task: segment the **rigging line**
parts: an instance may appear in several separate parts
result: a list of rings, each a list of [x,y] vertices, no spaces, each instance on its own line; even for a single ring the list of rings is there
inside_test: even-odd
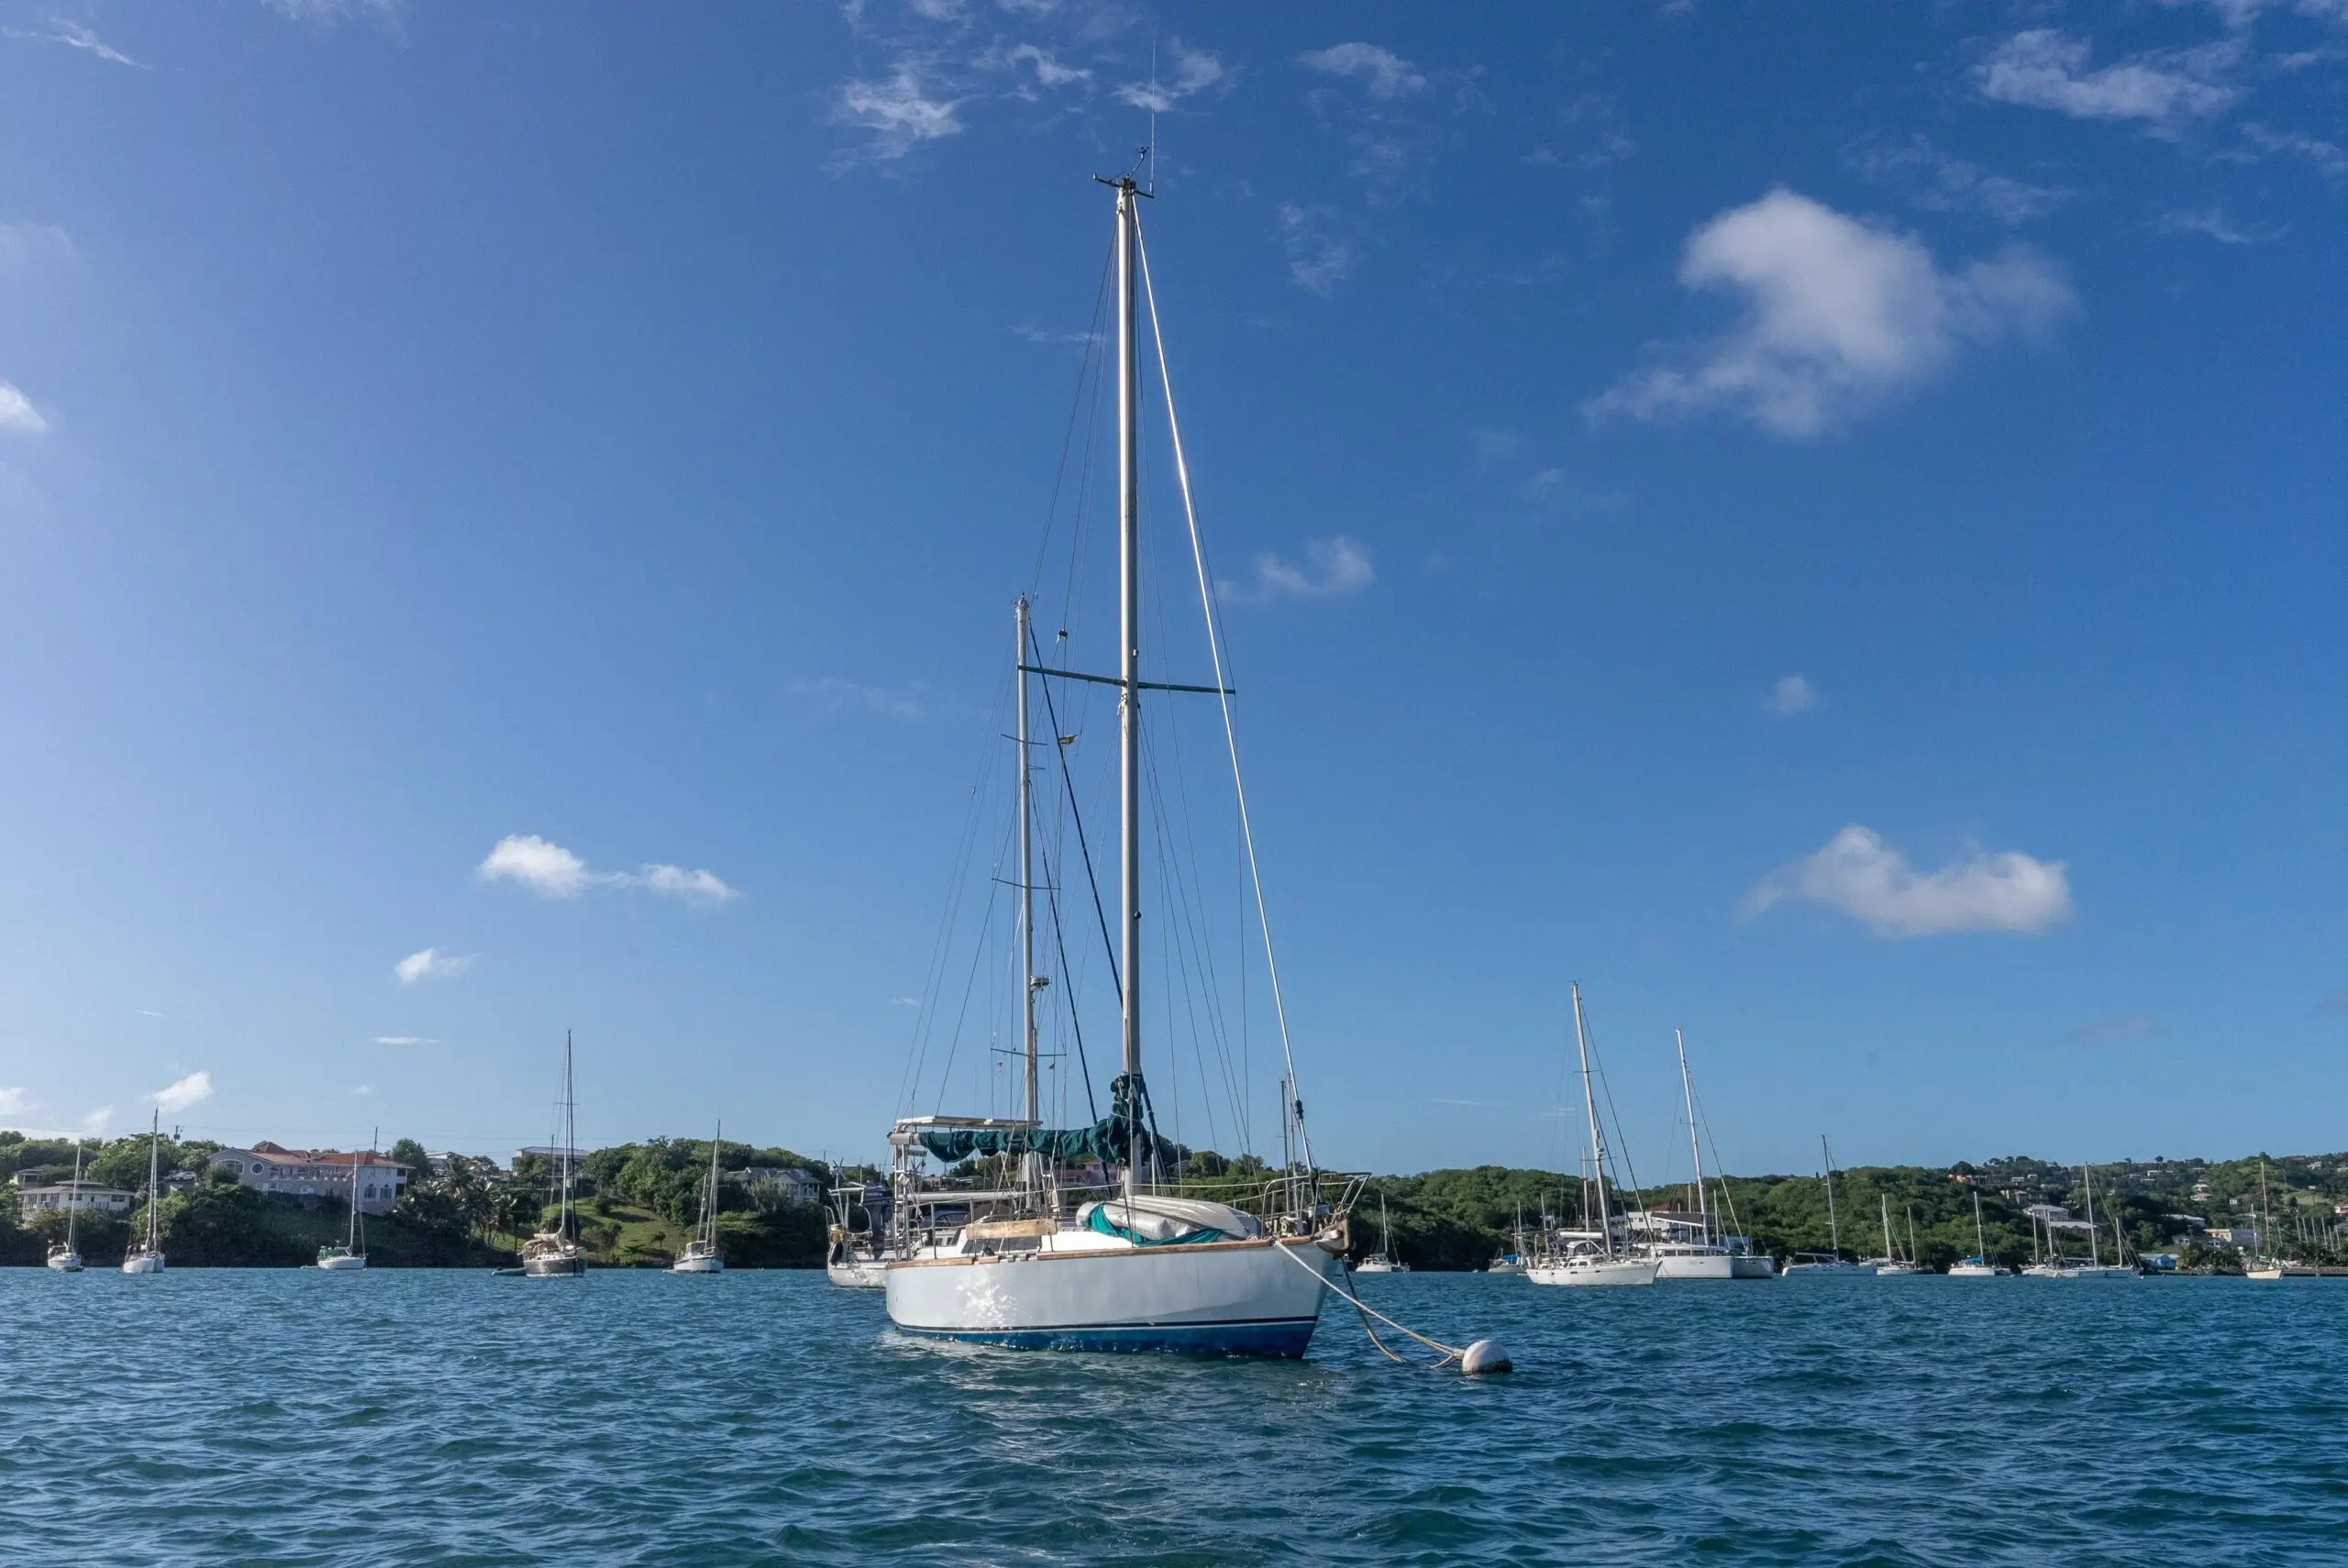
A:
[[[1098,1112],[1081,1032],[1080,1011],[1075,1004],[1070,965],[1065,944],[1064,928],[1060,920],[1057,899],[1059,878],[1051,874],[1052,859],[1047,851],[1047,899],[1059,964],[1062,985],[1059,1010],[1074,1035],[1075,1052],[1082,1073],[1090,1119],[1098,1121]]]
[[[1191,487],[1170,385],[1170,374],[1138,212],[1133,215],[1134,231],[1161,376],[1173,454],[1209,636],[1210,646],[1248,865],[1287,1074],[1289,1098],[1300,1101],[1290,1035],[1241,771],[1223,643],[1197,522]],[[1299,1134],[1306,1166],[1314,1168],[1309,1136],[1300,1119]]]
[[[1206,1052],[1200,1048],[1199,997],[1188,991],[1195,960],[1197,983],[1204,994],[1207,1020],[1204,1038],[1213,1045],[1224,1079],[1224,1093],[1238,1104],[1239,1086],[1232,1081],[1226,1026],[1222,1011],[1219,981],[1202,921],[1203,878],[1197,873],[1194,839],[1190,841],[1194,887],[1181,881],[1180,861],[1171,856],[1161,770],[1155,741],[1161,729],[1179,733],[1179,721],[1170,715],[1161,724],[1144,715],[1145,762],[1148,769],[1153,818],[1159,838],[1161,896],[1180,923],[1180,934],[1190,944],[1183,952],[1186,1000],[1191,1009],[1193,1051],[1199,1059],[1202,1089],[1212,1101],[1213,1088],[1204,1067]],[[1173,756],[1180,798],[1186,802],[1186,790],[1181,790],[1179,740]],[[1211,1132],[1220,1139],[1210,1110]]]
[[[1055,526],[1079,414],[1083,409],[1086,382],[1092,376],[1102,340],[1100,326],[1113,266],[1114,249],[1113,241],[1104,255],[1104,262],[1097,290],[1091,326],[1087,335],[1054,481],[1042,536],[1028,581],[1031,599],[1037,590]]]
[[[991,734],[980,742],[977,766],[963,823],[957,838],[948,890],[924,979],[898,1098],[903,1112],[910,1113],[915,1106],[920,1082],[935,1032],[935,1016],[963,901],[969,887],[969,858],[977,841],[985,804],[992,794],[995,770],[991,765]],[[995,718],[1000,720],[1007,687],[999,694]]]
[[[1058,744],[1060,730],[1049,682],[1042,682],[1041,687],[1054,738],[1054,747],[1091,891],[1114,989],[1122,1003],[1124,988],[1116,960],[1116,951],[1102,902],[1098,878],[1093,866],[1067,760],[1066,748]],[[1031,624],[1029,637],[1031,651],[1038,653]]]
[[[1724,1166],[1709,1124],[1709,1120],[1700,1090],[1692,1093],[1705,1143],[1711,1149],[1715,1158],[1715,1178],[1735,1234],[1745,1233],[1731,1196]]]
[[[1157,732],[1146,720],[1144,754],[1151,780],[1151,806],[1159,867],[1159,897],[1168,913],[1161,941],[1161,953],[1170,949],[1179,962],[1194,1057],[1200,1062],[1202,1088],[1211,1142],[1221,1143],[1213,1110],[1213,1095],[1203,1066],[1206,1053],[1199,1047],[1202,1035],[1197,992],[1207,981],[1202,973],[1194,986],[1193,961],[1197,926],[1169,854],[1169,839],[1155,747],[1147,744]],[[1178,1143],[1181,1138],[1180,1127],[1180,1071],[1170,1071],[1175,1095]],[[1211,1004],[1205,1037],[1213,1042],[1217,1036]],[[1169,1044],[1172,1032],[1172,1010],[1170,995],[1168,1002]],[[1189,946],[1175,939],[1179,936],[1191,938]]]
[[[1224,1091],[1231,1100],[1235,1119],[1245,1120],[1244,1079],[1233,1081],[1229,1045],[1230,1026],[1222,994],[1213,943],[1205,918],[1206,880],[1199,864],[1194,816],[1188,805],[1187,773],[1180,739],[1182,727],[1177,708],[1168,706],[1164,728],[1170,748],[1170,767],[1176,781],[1176,795],[1191,882],[1182,891],[1181,911],[1198,963],[1208,1011],[1210,1032],[1225,1079]],[[1153,790],[1162,790],[1155,754],[1149,758]],[[1162,610],[1159,616],[1161,642],[1165,638]],[[1202,1066],[1202,1088],[1210,1088]],[[1241,952],[1245,951],[1243,904]]]
[[[999,879],[990,878],[990,896],[987,909],[980,923],[981,939],[974,945],[972,965],[966,985],[938,1083],[937,1113],[943,1114],[945,1099],[950,1081],[950,1075],[979,973],[987,955],[987,945],[983,933],[991,929],[995,905],[1001,895],[1002,885]]]
[[[1631,1196],[1642,1209],[1645,1208],[1643,1188],[1636,1176],[1634,1164],[1629,1152],[1628,1142],[1621,1124],[1618,1111],[1611,1099],[1611,1087],[1600,1059],[1593,1048],[1596,1076],[1607,1106],[1609,1118],[1614,1125],[1622,1165],[1629,1174]]]

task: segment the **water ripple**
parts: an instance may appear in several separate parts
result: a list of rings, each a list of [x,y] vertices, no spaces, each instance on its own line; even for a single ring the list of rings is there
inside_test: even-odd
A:
[[[192,1271],[149,1279],[0,1270],[0,1559],[9,1563],[607,1564],[1308,1564],[2281,1562],[2332,1557],[2348,1527],[2347,1288],[2208,1279],[2113,1284],[1841,1279],[1578,1293],[1493,1277],[1394,1276],[1363,1282],[1396,1314],[1441,1336],[1502,1335],[1523,1370],[1491,1381],[1390,1365],[1335,1315],[1303,1364],[1036,1355],[912,1342],[891,1331],[873,1295],[834,1292],[817,1275],[605,1274],[547,1283],[439,1272]]]

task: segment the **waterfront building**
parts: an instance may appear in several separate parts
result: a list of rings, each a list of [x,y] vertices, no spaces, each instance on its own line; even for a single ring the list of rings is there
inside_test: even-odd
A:
[[[755,1198],[766,1197],[793,1203],[819,1203],[823,1201],[825,1185],[822,1177],[814,1173],[796,1167],[748,1166],[732,1174]]]
[[[97,1212],[114,1215],[127,1214],[136,1200],[136,1194],[86,1179],[68,1179],[51,1184],[19,1187],[17,1197],[21,1212],[28,1216],[39,1212]]]
[[[388,1213],[413,1175],[411,1167],[372,1153],[288,1149],[264,1140],[247,1149],[223,1149],[214,1155],[213,1167],[227,1169],[243,1186],[273,1195],[329,1199],[338,1205],[351,1203],[354,1174],[358,1182],[357,1207],[360,1213],[374,1215]]]

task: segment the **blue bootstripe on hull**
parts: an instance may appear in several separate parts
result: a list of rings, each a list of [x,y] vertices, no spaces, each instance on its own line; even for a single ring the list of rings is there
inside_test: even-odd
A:
[[[1126,1352],[1173,1351],[1209,1354],[1297,1358],[1303,1355],[1318,1320],[1316,1316],[1294,1319],[1239,1320],[1202,1323],[1094,1325],[1001,1330],[943,1330],[898,1325],[902,1332],[922,1337],[1018,1349],[1052,1349]]]

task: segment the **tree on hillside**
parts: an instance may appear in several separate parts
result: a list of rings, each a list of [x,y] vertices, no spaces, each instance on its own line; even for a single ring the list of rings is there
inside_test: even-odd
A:
[[[423,1146],[414,1139],[404,1137],[395,1141],[389,1149],[387,1157],[393,1161],[411,1167],[411,1182],[428,1180],[436,1174],[431,1162]]]

